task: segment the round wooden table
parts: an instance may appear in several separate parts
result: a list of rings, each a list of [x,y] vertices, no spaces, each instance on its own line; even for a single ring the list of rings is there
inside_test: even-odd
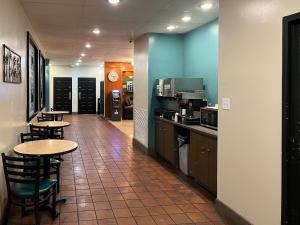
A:
[[[41,140],[26,142],[22,144],[20,144],[14,147],[14,152],[15,152],[20,155],[29,156],[39,156],[44,158],[44,177],[47,179],[51,178],[50,177],[50,158],[56,155],[66,154],[74,151],[78,148],[78,144],[75,142],[67,140],[49,139],[45,140]],[[61,202],[65,202],[66,200],[67,199],[62,199],[57,201],[58,203]]]
[[[32,125],[43,128],[48,128],[50,132],[50,138],[54,138],[54,130],[60,128],[66,127],[72,125],[68,122],[62,121],[44,121],[40,122],[33,122]]]
[[[71,112],[67,111],[49,111],[45,112],[42,112],[42,114],[49,115],[53,116],[55,121],[57,121],[58,116],[61,115],[68,114]]]

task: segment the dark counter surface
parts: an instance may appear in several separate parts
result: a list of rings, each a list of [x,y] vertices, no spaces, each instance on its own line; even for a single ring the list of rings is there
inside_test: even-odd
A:
[[[158,120],[164,121],[175,125],[176,126],[188,129],[195,132],[199,133],[203,133],[217,138],[218,131],[211,129],[198,125],[188,125],[170,120],[156,116],[155,119]]]

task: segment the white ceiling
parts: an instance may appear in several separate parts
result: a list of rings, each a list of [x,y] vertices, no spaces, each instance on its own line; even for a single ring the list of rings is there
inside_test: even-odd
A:
[[[47,57],[50,58],[52,64],[61,65],[69,65],[74,64],[79,57],[81,52],[85,52],[87,56],[83,58],[83,65],[90,65],[105,61],[130,61],[133,57],[133,44],[129,44],[129,40],[132,36],[135,38],[145,33],[151,32],[160,33],[168,33],[166,27],[172,23],[179,27],[173,32],[180,33],[184,33],[210,21],[218,17],[218,0],[122,0],[118,6],[109,5],[106,0],[20,0],[34,28],[38,35],[41,42],[45,48]],[[201,10],[199,6],[204,1],[209,1],[214,3],[214,7],[208,11]],[[189,23],[182,23],[181,17],[187,14],[193,18]],[[98,37],[91,32],[96,27],[100,29],[101,33]],[[92,45],[92,49],[87,49],[83,46],[88,42]]]

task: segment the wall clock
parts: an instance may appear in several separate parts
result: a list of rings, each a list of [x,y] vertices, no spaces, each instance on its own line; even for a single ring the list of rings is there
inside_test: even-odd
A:
[[[108,80],[112,82],[114,82],[118,81],[119,77],[118,73],[116,71],[112,71],[108,73]]]

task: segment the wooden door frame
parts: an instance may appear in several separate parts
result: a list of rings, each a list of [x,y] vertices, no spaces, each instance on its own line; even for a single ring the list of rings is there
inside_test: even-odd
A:
[[[70,99],[71,103],[71,107],[70,114],[72,114],[73,110],[73,78],[71,77],[53,77],[53,94],[52,99],[53,97],[53,103],[52,107],[55,109],[54,105],[55,107],[55,79],[59,79],[63,78],[64,79],[66,78],[71,80],[71,101]]]
[[[94,77],[78,77],[77,80],[77,85],[78,83],[77,87],[78,103],[77,102],[78,108],[78,114],[82,114],[79,112],[79,100],[80,102],[79,97],[79,80],[82,79],[91,79],[95,80],[95,114],[97,114],[97,101],[96,103],[97,99],[97,89],[96,91],[97,85],[97,79]]]
[[[288,221],[288,190],[289,192],[288,185],[288,172],[289,172],[288,168],[289,162],[288,163],[289,157],[289,139],[290,135],[289,128],[289,118],[290,104],[289,85],[289,81],[291,76],[290,65],[290,31],[291,26],[297,22],[300,24],[300,12],[292,15],[283,18],[283,26],[282,59],[282,192],[281,215],[281,224],[286,225]]]

